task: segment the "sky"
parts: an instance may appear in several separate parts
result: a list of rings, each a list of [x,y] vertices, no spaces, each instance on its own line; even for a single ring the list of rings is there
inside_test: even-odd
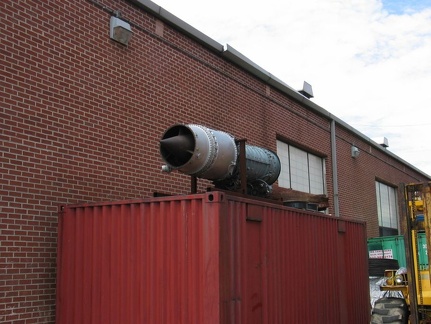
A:
[[[302,89],[304,81],[312,85],[314,97],[310,100],[350,125],[369,138],[376,140],[387,137],[389,145],[388,150],[425,173],[431,176],[431,0],[300,0],[266,0],[262,2],[246,0],[220,0],[216,1],[194,0],[152,0],[157,4],[222,45],[228,44],[259,66],[294,89]]]

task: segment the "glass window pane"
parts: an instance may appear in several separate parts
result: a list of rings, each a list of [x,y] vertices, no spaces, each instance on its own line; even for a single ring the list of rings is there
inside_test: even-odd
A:
[[[315,194],[323,194],[324,192],[324,185],[323,164],[323,160],[320,158],[311,154],[308,154],[309,163],[310,185],[310,193]]]
[[[306,152],[291,146],[289,151],[290,155],[291,184],[292,188],[299,191],[309,192],[309,184],[308,163],[307,154]]]
[[[397,206],[396,195],[395,189],[389,187],[389,209],[390,207],[389,216],[390,220],[391,228],[398,228],[398,218],[396,206]]]
[[[280,141],[277,141],[277,154],[279,157],[281,164],[281,170],[280,175],[278,179],[278,185],[281,187],[287,188],[291,188],[290,181],[289,160],[289,149],[288,144],[285,143]]]
[[[380,197],[382,216],[382,226],[387,227],[392,227],[390,226],[389,207],[389,198],[388,187],[386,186],[382,186],[381,184],[380,193],[381,193]]]
[[[380,183],[378,182],[376,182],[376,190],[377,204],[377,208],[378,216],[379,226],[383,226],[382,223],[382,214],[381,210],[380,193]]]

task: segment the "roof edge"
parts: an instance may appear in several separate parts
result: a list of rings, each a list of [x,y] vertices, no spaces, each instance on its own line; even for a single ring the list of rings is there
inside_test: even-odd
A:
[[[153,2],[149,0],[125,0],[128,2],[133,4],[147,12],[152,14],[161,20],[186,34],[204,46],[216,52],[221,53],[223,50],[223,45],[214,40],[197,29],[193,27],[185,22],[162,7]]]

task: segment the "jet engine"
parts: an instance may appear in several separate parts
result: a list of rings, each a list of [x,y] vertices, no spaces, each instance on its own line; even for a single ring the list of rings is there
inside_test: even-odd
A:
[[[231,134],[221,131],[211,129],[201,125],[189,124],[178,124],[167,129],[160,140],[160,152],[162,159],[167,163],[161,169],[166,172],[177,170],[183,173],[200,178],[211,180],[216,188],[237,191],[241,186],[241,172],[239,159],[241,152],[240,146]],[[281,168],[280,160],[275,153],[267,149],[250,145],[245,145],[247,193],[258,196],[268,196],[272,190],[272,185],[278,178]]]

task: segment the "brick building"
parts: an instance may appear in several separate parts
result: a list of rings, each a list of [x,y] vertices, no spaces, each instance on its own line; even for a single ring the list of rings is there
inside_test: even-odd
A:
[[[400,232],[397,188],[399,183],[431,180],[429,176],[401,159],[256,65],[229,46],[224,47],[149,0],[134,0],[1,1],[0,6],[1,45],[0,63],[1,87],[0,109],[2,124],[1,130],[0,307],[0,323],[46,323],[55,321],[55,298],[57,211],[59,205],[94,201],[115,200],[152,196],[154,192],[180,194],[189,193],[190,177],[179,173],[162,174],[159,141],[166,128],[178,123],[203,125],[230,133],[237,138],[247,138],[247,143],[271,149],[279,154],[283,164],[282,175],[273,190],[291,199],[319,200],[327,203],[325,213],[367,222],[369,237]],[[110,17],[118,13],[130,24],[133,35],[127,47],[110,39]],[[211,183],[199,179],[199,191],[205,190]],[[353,157],[352,147],[358,148],[359,156]]]

